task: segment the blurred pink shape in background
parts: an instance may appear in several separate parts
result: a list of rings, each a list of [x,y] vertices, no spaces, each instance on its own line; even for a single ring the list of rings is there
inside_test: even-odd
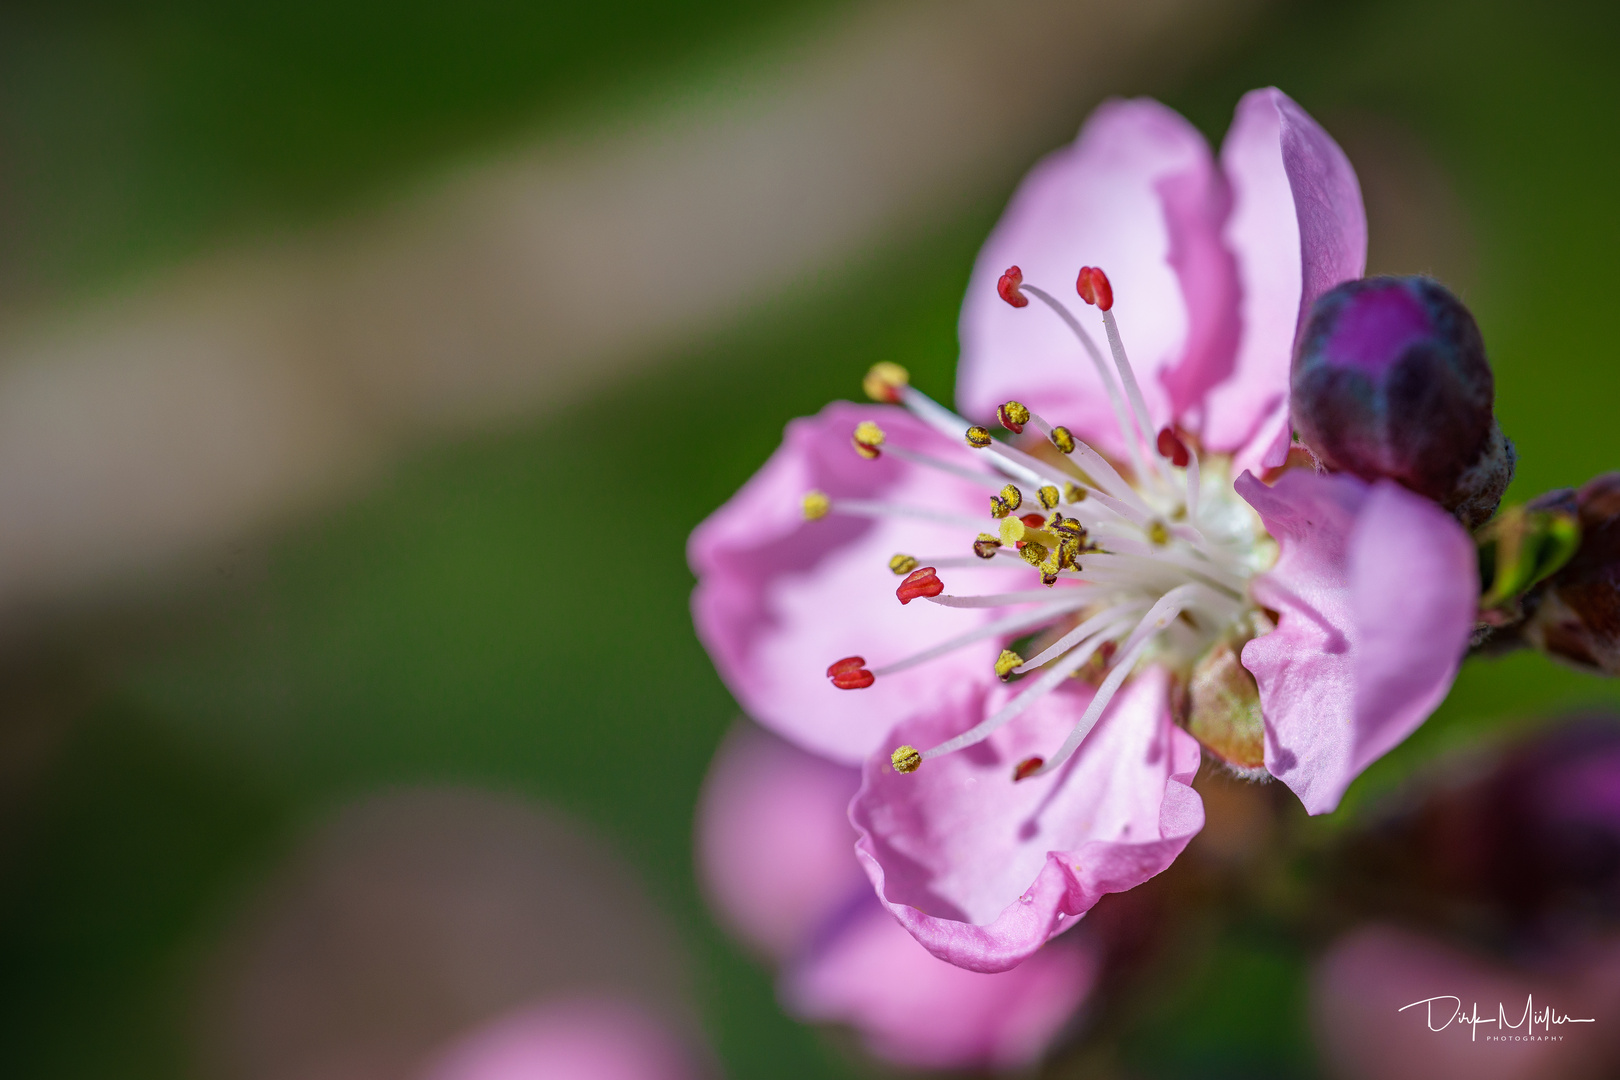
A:
[[[731,931],[781,966],[779,993],[785,1008],[801,1020],[847,1024],[858,1032],[867,1051],[892,1063],[919,1068],[1016,1068],[1033,1064],[1069,1027],[1095,986],[1101,967],[1101,948],[1080,930],[1046,946],[1018,967],[992,976],[963,970],[930,956],[879,904],[856,860],[846,806],[859,784],[859,771],[815,757],[751,725],[736,728],[715,756],[700,804],[697,825],[698,866],[710,903]]]
[[[647,1012],[626,1002],[606,997],[546,1002],[528,1006],[499,1018],[456,1043],[423,1073],[423,1080],[692,1080],[696,1076],[690,1057],[676,1038]]]
[[[1611,1076],[1616,1062],[1615,1022],[1620,1016],[1620,942],[1597,943],[1570,966],[1537,972],[1515,969],[1413,932],[1382,925],[1366,925],[1341,938],[1318,964],[1313,980],[1311,1009],[1319,1044],[1332,1074],[1352,1080],[1449,1080],[1545,1080]],[[1560,1041],[1522,1041],[1528,1022],[1513,1028],[1496,1023],[1500,1011],[1511,1025],[1519,1022],[1529,999],[1536,1013],[1550,1007],[1557,1016],[1596,1020],[1592,1024],[1553,1024],[1550,1034]],[[1472,1016],[1476,1004],[1481,1021],[1476,1032],[1452,1017],[1457,1010],[1452,998],[1460,998],[1460,1015]],[[1423,1004],[1402,1008],[1436,996],[1432,1021]],[[1537,1024],[1535,1034],[1546,1035],[1545,1026]]]

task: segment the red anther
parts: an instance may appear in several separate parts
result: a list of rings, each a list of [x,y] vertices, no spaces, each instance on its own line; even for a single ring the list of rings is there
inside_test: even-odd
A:
[[[914,571],[905,578],[897,589],[896,594],[900,601],[904,605],[919,597],[931,597],[939,595],[944,589],[943,583],[937,576],[936,567],[923,567]]]
[[[1041,768],[1044,764],[1044,759],[1039,756],[1033,756],[1020,761],[1014,771],[1014,781],[1018,782],[1028,778]]]
[[[846,690],[864,688],[871,685],[875,680],[874,674],[865,668],[865,659],[859,656],[852,656],[840,660],[829,666],[827,674],[835,687]]]
[[[1015,434],[1021,434],[1024,428],[1024,424],[1014,419],[1006,404],[998,406],[997,417],[1002,426]]]
[[[871,686],[875,680],[874,674],[870,670],[862,669],[857,671],[842,673],[832,678],[832,683],[835,688],[846,690],[862,689]]]
[[[1000,298],[1015,308],[1021,308],[1027,306],[1029,302],[1028,298],[1022,294],[1020,290],[1023,280],[1021,269],[1015,265],[1008,268],[999,279],[997,285],[997,291]]]
[[[1086,266],[1081,268],[1077,280],[1077,292],[1086,303],[1094,305],[1103,311],[1111,310],[1113,299],[1111,284],[1103,271],[1099,268]]]
[[[1157,449],[1161,456],[1169,458],[1175,467],[1186,467],[1190,461],[1190,453],[1187,447],[1175,433],[1172,428],[1167,426],[1160,431],[1157,437]]]

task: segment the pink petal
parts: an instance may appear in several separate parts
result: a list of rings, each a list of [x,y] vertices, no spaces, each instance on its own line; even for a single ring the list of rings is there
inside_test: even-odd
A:
[[[854,834],[845,809],[859,785],[859,771],[815,757],[751,725],[738,725],[722,744],[710,768],[699,805],[696,830],[697,860],[707,897],[735,934],[779,961],[798,953],[812,936],[855,893],[865,891],[865,879],[853,855]]]
[[[694,531],[688,547],[689,561],[699,579],[692,601],[696,629],[726,684],[752,718],[808,750],[854,765],[873,751],[898,717],[942,699],[955,679],[989,678],[1000,643],[986,640],[934,662],[880,679],[866,690],[836,690],[824,674],[830,663],[856,654],[873,667],[892,662],[991,621],[997,612],[946,608],[919,600],[903,607],[894,595],[898,581],[886,564],[900,551],[921,557],[968,556],[974,533],[961,527],[914,519],[871,519],[832,514],[818,521],[802,520],[802,495],[814,488],[835,496],[939,509],[989,523],[989,488],[907,463],[888,453],[873,462],[860,457],[849,444],[856,423],[870,418],[886,430],[890,443],[978,467],[966,445],[943,437],[898,408],[833,403],[815,417],[792,421],[782,446],[734,497]],[[950,592],[996,592],[1020,580],[1016,563],[1006,569],[948,568],[939,574]]]
[[[1170,234],[1169,262],[1176,273],[1189,314],[1189,328],[1179,364],[1161,371],[1159,377],[1170,397],[1170,416],[1192,427],[1194,423],[1188,414],[1197,411],[1200,422],[1204,418],[1206,401],[1213,388],[1231,378],[1241,335],[1240,308],[1241,299],[1237,263],[1220,236],[1231,209],[1231,192],[1221,173],[1210,166],[1164,178],[1158,185]]]
[[[1287,407],[1291,361],[1297,326],[1316,298],[1336,284],[1364,274],[1367,232],[1359,185],[1352,166],[1338,145],[1303,109],[1276,88],[1251,91],[1240,102],[1222,148],[1221,163],[1231,185],[1234,205],[1224,233],[1227,244],[1237,259],[1242,287],[1242,333],[1233,377],[1211,395],[1204,443],[1219,452],[1239,451],[1237,468],[1281,465],[1289,434]]]
[[[1332,811],[1358,773],[1409,735],[1443,700],[1457,672],[1473,629],[1478,593],[1475,547],[1462,528],[1436,505],[1387,480],[1370,485],[1346,474],[1319,475],[1295,468],[1269,488],[1245,472],[1235,488],[1257,510],[1282,549],[1276,567],[1256,578],[1250,589],[1256,602],[1281,614],[1276,630],[1245,645],[1241,659],[1257,679],[1267,731],[1265,760],[1268,770],[1291,787],[1312,814]]]
[[[1077,681],[1050,696],[976,747],[926,762],[914,775],[895,774],[884,752],[870,758],[849,815],[861,835],[856,849],[880,897],[910,933],[938,958],[974,971],[993,972],[1015,967],[1107,894],[1132,888],[1165,869],[1203,824],[1203,803],[1188,785],[1199,763],[1198,743],[1170,722],[1163,670],[1150,667],[1126,685],[1069,765],[1049,776],[1013,783],[1014,765],[1028,756],[1049,754],[1062,742],[1090,699],[1091,688]],[[928,747],[972,725],[1006,699],[1011,690],[998,686],[990,694],[967,694],[955,708],[924,714],[898,728],[888,742]]]
[[[1112,283],[1122,336],[1156,425],[1165,423],[1229,370],[1236,337],[1234,267],[1220,245],[1219,230],[1227,206],[1224,186],[1203,136],[1174,111],[1148,99],[1105,102],[1089,119],[1075,142],[1043,159],[1024,180],[977,258],[961,317],[957,401],[970,416],[988,418],[1003,401],[1016,399],[1117,456],[1125,447],[1094,366],[1068,328],[1038,301],[1016,310],[998,298],[995,285],[1002,272],[1016,263],[1027,280],[1066,303],[1108,356],[1099,313],[1077,298],[1074,281],[1082,264],[1102,267]]]
[[[963,970],[929,955],[870,895],[838,935],[785,976],[782,991],[788,1010],[802,1019],[852,1025],[874,1055],[907,1068],[1016,1070],[1034,1064],[1064,1029],[1094,987],[1102,961],[1094,941],[1076,934],[1040,950],[1014,970],[991,974]]]
[[[680,1043],[658,1020],[631,1003],[612,999],[588,998],[552,1001],[529,1006],[493,1022],[461,1040],[423,1073],[423,1080],[589,1080],[692,1080],[697,1074],[692,1059]]]

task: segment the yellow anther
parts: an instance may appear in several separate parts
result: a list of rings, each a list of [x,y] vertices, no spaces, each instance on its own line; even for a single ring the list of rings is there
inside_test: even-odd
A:
[[[1032,566],[1040,568],[1047,562],[1050,553],[1046,546],[1036,541],[1026,541],[1019,552],[1021,557]]]
[[[1008,517],[1012,509],[1000,495],[992,495],[990,498],[990,512],[992,517],[997,518],[1004,518]]]
[[[1051,441],[1065,455],[1072,454],[1076,447],[1076,441],[1071,431],[1066,426],[1057,426],[1052,429],[1051,436]]]
[[[1011,512],[1019,509],[1023,502],[1023,496],[1020,490],[1014,485],[1008,484],[1001,489],[1000,496],[1008,505]]]
[[[1170,534],[1168,527],[1161,521],[1155,520],[1149,524],[1147,531],[1148,538],[1155,546],[1164,546],[1169,542]]]
[[[975,425],[968,428],[965,434],[966,441],[969,446],[978,449],[988,448],[991,444],[992,440],[988,429],[982,426]]]
[[[859,455],[869,460],[878,458],[881,454],[879,449],[885,440],[885,432],[875,423],[867,419],[858,424],[852,437],[852,444]]]
[[[1060,500],[1060,491],[1053,485],[1042,485],[1037,492],[1037,497],[1043,509],[1052,510],[1057,506]]]
[[[895,771],[903,774],[915,772],[921,764],[922,758],[920,752],[912,746],[902,745],[891,754],[891,763]]]
[[[1037,567],[1042,571],[1044,576],[1051,577],[1056,575],[1063,567],[1061,552],[1061,544],[1052,548],[1045,559]]]
[[[863,379],[863,391],[874,401],[893,404],[900,402],[904,390],[909,384],[909,372],[903,366],[890,362],[879,362],[871,367]]]
[[[1088,492],[1077,483],[1071,481],[1064,484],[1064,501],[1072,504],[1082,502],[1086,499]]]
[[[817,520],[825,516],[830,511],[831,503],[829,496],[819,490],[812,490],[804,495],[802,502],[802,510],[805,520]]]
[[[994,664],[995,673],[1004,682],[1009,680],[1015,669],[1024,663],[1023,658],[1017,653],[1011,650],[1004,649]]]
[[[1001,547],[1001,542],[996,536],[985,533],[979,533],[973,545],[974,554],[982,559],[991,559],[995,557],[996,550]]]
[[[1013,545],[1023,540],[1027,528],[1022,521],[1015,517],[1007,517],[1002,522],[1000,528],[1000,542],[1004,545]]]
[[[1031,418],[1030,410],[1022,404],[1016,401],[1007,401],[997,409],[998,419],[1004,427],[1016,433],[1022,433],[1023,426],[1029,423]]]
[[[1078,559],[1080,551],[1080,540],[1073,537],[1066,537],[1060,542],[1059,553],[1060,567],[1077,570],[1081,568]]]
[[[918,566],[918,558],[907,554],[897,553],[890,558],[888,565],[893,574],[900,576],[908,574]]]

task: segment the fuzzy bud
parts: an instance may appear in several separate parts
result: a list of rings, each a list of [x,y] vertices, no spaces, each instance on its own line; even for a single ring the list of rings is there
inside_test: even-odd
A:
[[[1515,452],[1493,419],[1494,383],[1477,323],[1461,302],[1441,285],[1424,277],[1375,277],[1342,283],[1316,300],[1299,343],[1292,369],[1292,416],[1301,439],[1327,467],[1372,480],[1386,476],[1441,504],[1470,529],[1482,524],[1492,516],[1513,473]]]

